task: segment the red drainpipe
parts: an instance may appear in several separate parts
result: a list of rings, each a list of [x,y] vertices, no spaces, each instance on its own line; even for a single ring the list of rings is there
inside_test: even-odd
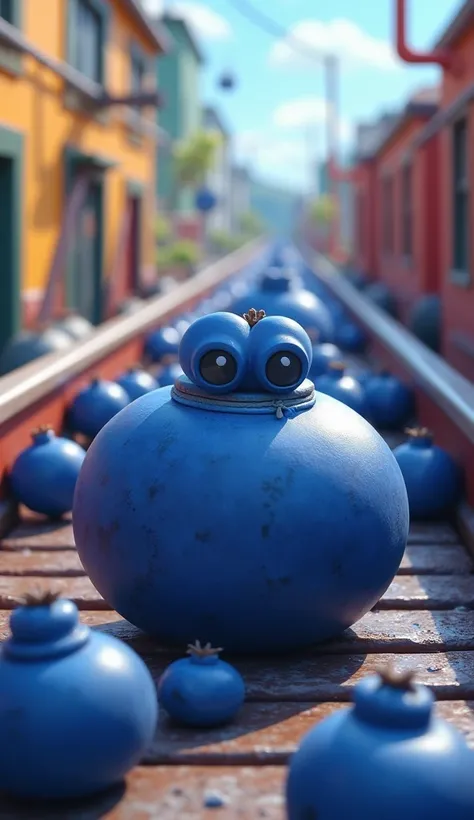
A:
[[[396,49],[399,56],[402,60],[408,63],[423,64],[439,64],[445,71],[458,72],[460,71],[459,63],[454,53],[447,49],[439,49],[432,52],[422,53],[413,51],[406,43],[406,0],[395,0],[396,4]]]

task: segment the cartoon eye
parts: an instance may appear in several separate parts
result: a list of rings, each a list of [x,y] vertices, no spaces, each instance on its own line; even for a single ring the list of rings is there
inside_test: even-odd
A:
[[[243,379],[247,370],[247,352],[250,327],[243,318],[230,313],[217,312],[198,319],[187,329],[182,338],[179,350],[179,359],[181,367],[186,376],[197,386],[212,393],[227,392],[236,389]]]
[[[267,380],[272,384],[279,387],[288,387],[299,382],[301,378],[302,368],[301,359],[290,350],[276,352],[268,359],[265,370]]]
[[[238,366],[234,358],[228,351],[222,350],[212,350],[202,356],[199,367],[200,373],[204,381],[214,386],[221,385],[227,385],[233,382],[238,370]]]
[[[312,346],[310,338],[303,328],[293,320],[284,317],[272,316],[261,320],[251,330],[249,341],[249,368],[264,390],[279,393],[290,392],[298,387],[308,375],[312,359]]]

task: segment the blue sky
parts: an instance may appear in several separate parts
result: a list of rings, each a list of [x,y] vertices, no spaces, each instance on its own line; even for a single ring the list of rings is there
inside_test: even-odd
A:
[[[294,189],[308,189],[311,162],[324,155],[324,84],[322,71],[317,62],[311,62],[289,48],[284,42],[261,31],[241,16],[229,0],[208,0],[204,2],[188,0],[164,0],[169,9],[184,16],[193,27],[206,56],[202,79],[203,99],[219,108],[232,133],[236,159],[247,164],[263,178]],[[255,0],[251,0],[253,6],[271,17],[308,47],[319,51],[332,50],[340,56],[340,136],[343,149],[350,147],[355,123],[376,117],[382,111],[401,107],[409,96],[420,88],[439,82],[438,68],[429,66],[408,66],[398,61],[391,46],[394,0]],[[421,49],[432,44],[462,3],[458,0],[408,0],[410,44]],[[230,69],[237,77],[237,88],[230,94],[218,90],[216,80],[221,72]],[[163,8],[163,0],[142,0],[151,10]]]

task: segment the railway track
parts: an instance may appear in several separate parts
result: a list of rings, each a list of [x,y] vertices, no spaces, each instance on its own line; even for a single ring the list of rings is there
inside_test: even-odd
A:
[[[144,338],[152,330],[171,321],[172,317],[190,310],[212,293],[227,278],[243,269],[257,259],[263,248],[262,241],[255,241],[206,268],[189,281],[165,295],[151,299],[147,305],[133,314],[108,321],[89,337],[63,354],[51,354],[18,369],[0,379],[0,475],[4,475],[20,450],[29,444],[31,430],[44,423],[51,424],[56,431],[62,428],[66,409],[75,394],[93,378],[114,379],[128,367],[139,361],[142,355]],[[17,511],[6,499],[0,502],[0,534],[9,529]]]
[[[0,802],[0,818],[108,818],[112,820],[192,820],[204,818],[284,820],[283,788],[287,761],[305,732],[317,721],[348,703],[354,683],[389,662],[401,670],[415,670],[417,681],[430,686],[437,696],[437,711],[463,731],[474,748],[474,581],[469,507],[464,503],[455,521],[412,525],[405,554],[397,576],[376,607],[336,641],[288,657],[234,660],[247,685],[247,701],[236,723],[223,729],[198,732],[172,727],[162,714],[154,742],[142,764],[129,775],[126,787],[92,801],[45,809],[26,807],[5,799]],[[1,458],[4,469],[27,440],[30,428],[47,421],[59,426],[68,400],[82,382],[97,374],[112,378],[137,359],[144,331],[194,303],[222,280],[254,258],[259,250],[255,245],[202,273],[194,282],[125,319],[115,320],[66,356],[52,357],[40,368],[35,364],[1,380],[0,415]],[[2,640],[8,633],[8,620],[14,603],[33,586],[58,591],[78,604],[83,621],[130,644],[146,662],[156,680],[176,654],[162,648],[111,610],[85,575],[75,549],[70,519],[56,524],[17,510],[4,500],[0,560],[0,624]],[[369,304],[322,259],[312,259],[315,269],[328,288],[341,300],[371,337],[370,359],[390,365],[392,370],[416,385],[418,419],[433,428],[438,439],[469,464],[474,440],[473,389],[382,312]],[[220,809],[208,807],[210,792],[223,796]],[[393,447],[400,438],[392,435],[386,438]]]

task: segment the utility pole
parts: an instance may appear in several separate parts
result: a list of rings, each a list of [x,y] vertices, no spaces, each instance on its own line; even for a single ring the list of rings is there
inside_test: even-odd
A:
[[[306,162],[308,178],[308,190],[310,195],[314,194],[315,184],[316,181],[315,176],[316,171],[315,158],[315,128],[308,124],[304,130]]]
[[[339,60],[335,55],[331,54],[324,57],[325,98],[326,116],[326,145],[328,194],[332,197],[335,207],[335,216],[331,223],[330,242],[330,253],[334,254],[337,250],[339,242],[339,189],[337,181],[332,176],[332,171],[336,171],[338,163],[338,142],[339,82]]]

